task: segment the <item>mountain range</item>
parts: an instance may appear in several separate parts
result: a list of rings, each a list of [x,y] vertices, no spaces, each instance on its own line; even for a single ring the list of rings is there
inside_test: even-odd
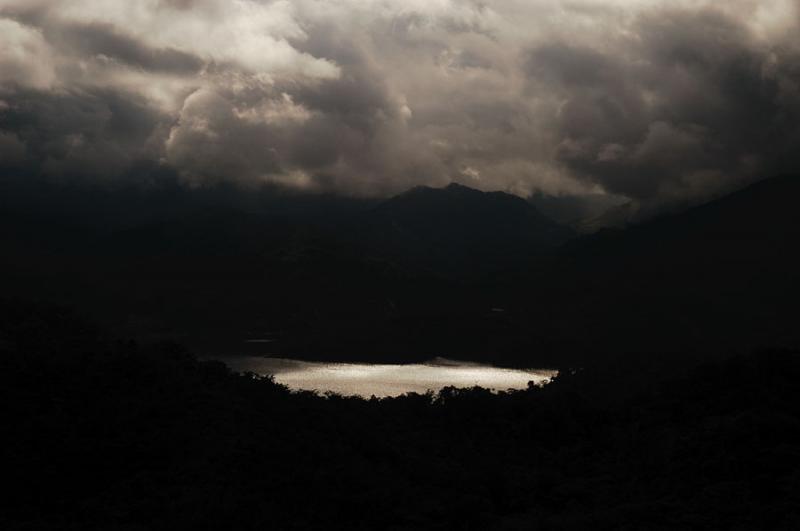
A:
[[[419,187],[384,201],[292,195],[219,199],[220,193],[179,191],[145,193],[127,202],[110,192],[89,197],[71,191],[49,207],[3,203],[1,237],[6,257],[1,266],[6,295],[53,301],[75,307],[129,335],[146,338],[174,336],[201,351],[236,350],[245,337],[270,336],[270,353],[312,357],[409,360],[438,355],[514,364],[639,350],[688,351],[697,349],[800,345],[795,322],[798,288],[800,219],[793,201],[800,196],[800,177],[785,176],[768,179],[713,202],[624,229],[605,229],[587,236],[547,218],[529,201],[501,192],[485,193],[456,184],[440,189]]]

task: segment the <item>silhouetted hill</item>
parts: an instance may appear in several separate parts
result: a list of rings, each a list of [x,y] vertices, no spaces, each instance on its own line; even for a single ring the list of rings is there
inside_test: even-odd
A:
[[[170,343],[147,345],[117,340],[62,309],[0,302],[0,401],[7,433],[0,442],[5,490],[0,526],[4,530],[102,529],[295,530],[592,529],[797,529],[800,524],[800,359],[797,352],[768,352],[688,366],[651,362],[644,371],[625,364],[601,364],[578,371],[565,370],[549,385],[495,395],[484,389],[443,389],[440,393],[373,400],[290,392],[267,378],[235,374],[218,362],[199,363],[187,350]]]
[[[302,256],[333,246],[336,241],[333,237],[310,222],[303,223],[283,216],[260,212],[254,213],[228,207],[209,207],[170,217],[132,228],[115,231],[96,243],[95,249],[100,253],[120,254],[135,257],[159,256],[166,257],[227,258],[289,260],[297,260]],[[345,254],[346,250],[340,247],[340,253]]]
[[[520,197],[500,192],[483,192],[457,184],[452,184],[444,188],[417,187],[387,201],[364,214],[360,219],[359,237],[369,246],[400,262],[451,275],[502,270],[547,253],[573,236],[572,230],[545,217],[532,205]]]
[[[126,334],[142,337],[180,337],[206,354],[235,351],[250,331],[268,332],[277,340],[269,346],[284,355],[332,359],[419,360],[437,355],[523,365],[641,351],[672,353],[764,347],[800,347],[800,333],[794,323],[799,290],[797,176],[766,180],[709,204],[622,230],[607,230],[560,245],[572,232],[548,220],[523,199],[503,193],[486,193],[455,185],[442,189],[418,188],[374,206],[368,202],[305,197],[224,200],[214,195],[158,192],[150,209],[145,192],[126,203],[114,194],[91,197],[69,192],[61,203],[51,196],[38,207],[34,195],[19,206],[4,198],[0,236],[4,249],[0,281],[5,294],[72,305]]]
[[[457,323],[480,316],[486,303],[441,278],[435,279],[389,260],[348,236],[354,211],[347,205],[333,213],[322,204],[305,216],[289,205],[273,212],[230,205],[188,203],[170,214],[143,217],[143,222],[131,226],[99,217],[94,225],[70,224],[71,216],[11,212],[2,234],[7,258],[0,265],[4,294],[74,306],[119,332],[141,338],[179,338],[205,354],[236,352],[245,347],[243,340],[254,333],[275,338],[269,349],[287,355],[334,359],[361,359],[422,360],[441,353],[444,344],[456,354],[461,344]]]
[[[724,260],[732,264],[751,263],[762,263],[780,267],[790,261],[798,259],[797,243],[800,239],[800,210],[795,205],[800,193],[800,176],[781,176],[760,181],[744,189],[679,214],[666,216],[632,227],[623,232],[610,231],[576,242],[572,247],[577,254],[591,252],[597,257],[640,256],[680,259],[687,263],[701,263],[705,261]],[[593,252],[602,248],[602,254]]]
[[[548,301],[557,316],[550,323],[564,329],[555,336],[578,340],[575,349],[636,350],[648,346],[651,350],[680,351],[691,349],[743,349],[764,346],[800,346],[800,334],[795,323],[797,302],[800,297],[800,213],[794,203],[800,195],[800,177],[785,176],[764,180],[738,192],[676,215],[665,216],[624,230],[604,230],[595,235],[570,242],[563,250],[546,290],[535,295]],[[571,327],[579,327],[582,334],[573,334]]]

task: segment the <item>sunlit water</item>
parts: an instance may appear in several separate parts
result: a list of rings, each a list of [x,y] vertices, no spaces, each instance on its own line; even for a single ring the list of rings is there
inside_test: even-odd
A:
[[[527,388],[529,381],[539,385],[554,376],[555,371],[507,369],[490,366],[439,359],[423,364],[373,364],[309,362],[287,359],[243,356],[224,358],[224,362],[235,371],[250,372],[261,375],[273,375],[276,382],[283,384],[294,390],[314,390],[321,393],[332,392],[348,396],[379,397],[396,396],[411,392],[424,393],[429,390],[436,391],[448,386],[463,388],[477,386],[498,391]]]

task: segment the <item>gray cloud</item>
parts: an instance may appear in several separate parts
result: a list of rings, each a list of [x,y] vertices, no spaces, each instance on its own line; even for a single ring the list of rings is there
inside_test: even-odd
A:
[[[0,123],[6,131],[4,135],[22,145],[26,154],[27,173],[37,173],[53,177],[88,178],[101,181],[121,177],[135,160],[158,157],[159,150],[158,125],[164,118],[145,101],[134,95],[105,90],[85,91],[67,91],[52,93],[31,89],[16,89],[5,111],[0,112]],[[9,156],[8,143],[0,145],[4,159]],[[21,149],[17,145],[10,152],[19,153]]]
[[[577,0],[543,3],[472,0],[372,2],[357,1],[175,0],[116,4],[94,0],[0,0],[0,152],[3,168],[27,168],[25,173],[109,180],[129,175],[143,161],[172,168],[193,186],[228,181],[250,186],[272,181],[296,187],[360,194],[389,194],[417,184],[443,184],[455,180],[484,189],[501,189],[521,194],[616,194],[653,208],[705,198],[764,175],[797,169],[800,159],[800,47],[794,38],[800,10],[793,0],[682,1],[642,0]]]
[[[129,66],[155,72],[166,72],[186,75],[197,74],[204,65],[204,61],[200,57],[172,48],[154,48],[120,32],[113,25],[100,23],[74,24],[58,28],[46,36],[54,47],[67,48],[80,56],[99,57],[122,62]]]
[[[533,51],[529,68],[533,77],[543,71],[546,84],[556,84],[566,97],[557,123],[562,137],[557,157],[585,179],[600,183],[606,190],[644,201],[685,200],[740,184],[758,174],[797,170],[800,157],[794,151],[800,124],[797,66],[800,57],[794,51],[757,42],[742,23],[714,10],[691,11],[668,9],[642,15],[633,26],[636,31],[629,45],[638,47],[635,55],[613,57],[560,44]]]

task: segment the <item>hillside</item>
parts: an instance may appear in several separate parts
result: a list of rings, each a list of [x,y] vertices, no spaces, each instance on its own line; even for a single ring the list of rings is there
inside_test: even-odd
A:
[[[361,225],[358,234],[368,246],[399,262],[431,270],[441,274],[458,276],[468,274],[496,272],[551,253],[552,249],[573,237],[573,231],[545,217],[532,205],[520,197],[500,192],[483,192],[457,184],[453,184],[441,189],[418,187],[385,202],[366,213],[359,220]]]
[[[800,177],[786,176],[768,179],[710,203],[623,230],[608,230],[570,242],[563,249],[545,287],[536,287],[536,278],[527,279],[526,297],[535,298],[538,304],[520,301],[538,333],[553,338],[554,344],[576,350],[631,351],[644,348],[672,352],[709,349],[738,350],[768,346],[800,346],[800,335],[796,326],[796,305],[800,297],[800,213],[794,204],[800,193]]]

